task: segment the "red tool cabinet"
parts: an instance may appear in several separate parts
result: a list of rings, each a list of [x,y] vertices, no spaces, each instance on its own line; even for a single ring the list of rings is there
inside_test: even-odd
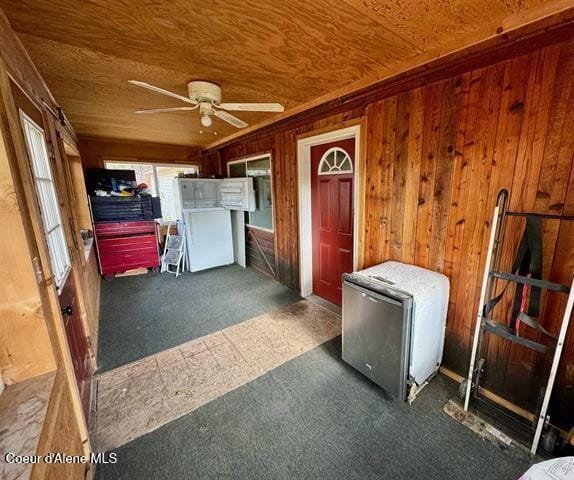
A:
[[[137,268],[157,268],[160,264],[157,230],[155,221],[126,221],[124,222],[99,222],[94,224],[94,230],[101,274],[107,276]]]

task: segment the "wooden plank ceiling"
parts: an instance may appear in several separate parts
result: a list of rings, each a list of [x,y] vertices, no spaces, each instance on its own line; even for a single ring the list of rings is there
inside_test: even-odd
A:
[[[193,2],[186,0],[132,2],[124,0],[61,0],[56,4],[51,0],[0,0],[0,5],[77,132],[82,135],[187,145],[206,145],[237,132],[235,128],[217,119],[209,130],[200,126],[197,111],[136,116],[135,109],[183,106],[177,100],[152,93],[128,84],[129,79],[141,80],[186,95],[186,81],[203,78],[222,85],[224,102],[281,102],[290,111],[317,98],[365,79],[375,79],[435,52],[447,52],[466,44],[492,36],[500,25],[515,26],[559,10],[569,3],[564,0],[343,0],[261,0]],[[240,117],[252,125],[274,118],[268,113],[238,113]]]

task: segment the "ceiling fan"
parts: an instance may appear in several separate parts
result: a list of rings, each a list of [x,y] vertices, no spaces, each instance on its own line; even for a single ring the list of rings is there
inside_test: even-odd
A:
[[[221,88],[217,84],[206,81],[191,81],[187,83],[188,91],[188,97],[183,96],[161,88],[139,81],[129,79],[129,83],[178,99],[190,104],[190,106],[141,110],[136,111],[136,113],[158,113],[178,111],[189,111],[198,109],[201,115],[201,124],[205,127],[210,127],[212,124],[212,115],[238,128],[244,128],[249,124],[227,112],[229,111],[284,112],[284,107],[278,103],[221,103]]]

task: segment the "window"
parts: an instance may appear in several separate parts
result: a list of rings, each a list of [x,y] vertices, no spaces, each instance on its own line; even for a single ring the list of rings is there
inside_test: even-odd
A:
[[[44,231],[48,247],[54,282],[59,291],[64,284],[71,267],[71,261],[65,235],[49,157],[46,144],[44,131],[21,111],[21,116],[28,152],[32,165],[35,188],[38,199]]]
[[[247,176],[253,177],[253,181],[255,193],[256,207],[253,212],[246,212],[246,222],[248,226],[273,231],[273,201],[271,173],[271,158],[268,154],[264,156],[256,158],[236,161],[228,163],[228,176],[232,178],[243,177]]]
[[[243,162],[233,163],[228,164],[229,174],[228,176],[232,178],[240,178],[245,177],[247,176],[246,167],[246,162],[242,161]]]
[[[352,173],[353,171],[352,161],[346,151],[338,147],[334,147],[326,151],[319,163],[318,170],[318,175],[337,174],[341,174]]]
[[[108,161],[104,163],[107,169],[123,169],[134,170],[136,175],[136,179],[138,183],[147,183],[153,196],[159,196],[161,202],[163,221],[173,221],[177,219],[173,186],[173,179],[177,177],[179,173],[192,174],[198,174],[198,167],[194,165],[159,165],[144,163],[123,163]]]

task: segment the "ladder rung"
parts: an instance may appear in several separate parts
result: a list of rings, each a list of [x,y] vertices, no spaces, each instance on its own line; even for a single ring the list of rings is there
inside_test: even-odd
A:
[[[556,349],[552,346],[548,346],[525,338],[519,336],[507,326],[503,324],[490,319],[482,319],[484,320],[481,326],[483,330],[496,335],[512,342],[517,343],[530,349],[543,353],[552,353]],[[486,320],[496,323],[494,326],[486,321]]]
[[[574,220],[574,216],[568,215],[545,214],[541,213],[529,212],[525,212],[505,211],[505,215],[509,216],[520,217],[534,217],[548,219],[570,221]]]
[[[496,278],[529,285],[549,290],[567,294],[571,291],[569,286],[553,282],[512,274],[507,272],[491,271],[490,274],[492,277]]]

